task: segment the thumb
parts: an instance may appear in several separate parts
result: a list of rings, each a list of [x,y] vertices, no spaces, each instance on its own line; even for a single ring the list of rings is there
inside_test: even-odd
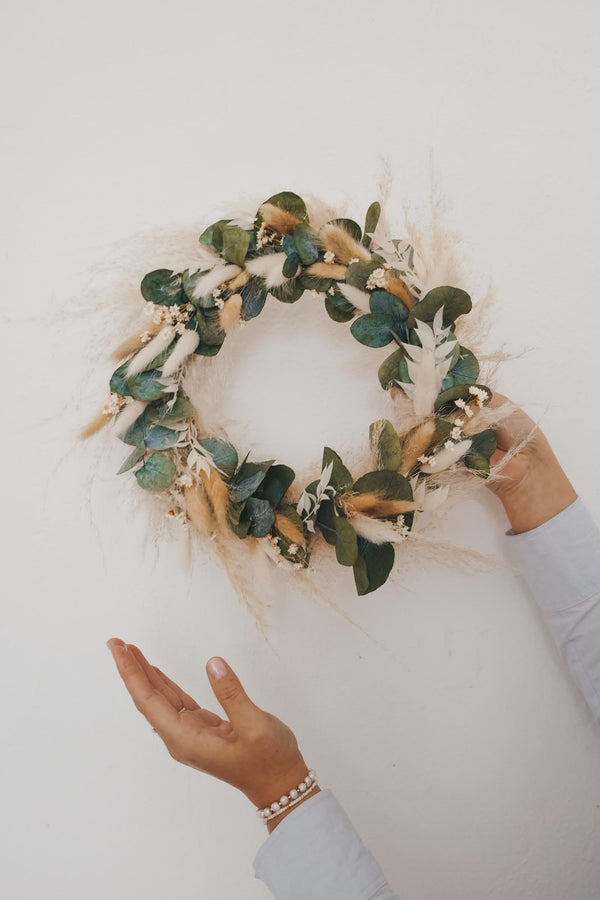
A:
[[[213,691],[228,718],[236,730],[242,730],[250,725],[260,711],[258,707],[250,700],[237,676],[228,664],[220,657],[213,657],[207,662],[206,670]]]

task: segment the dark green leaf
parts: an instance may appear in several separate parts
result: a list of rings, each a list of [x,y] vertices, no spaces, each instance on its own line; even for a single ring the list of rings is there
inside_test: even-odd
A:
[[[400,323],[405,323],[409,315],[409,310],[400,298],[382,289],[377,289],[370,294],[369,305],[372,313],[389,315]]]
[[[176,469],[175,464],[172,459],[167,453],[158,452],[152,454],[143,466],[135,472],[135,476],[140,486],[147,491],[159,492],[166,490],[172,483],[176,474]]]
[[[368,248],[371,242],[371,235],[375,232],[381,213],[381,206],[379,202],[375,201],[369,207],[366,214],[365,220],[363,244]]]
[[[479,375],[479,364],[477,359],[471,351],[464,347],[460,347],[459,353],[458,357],[451,367],[450,372],[455,384],[475,384]]]
[[[359,478],[354,484],[353,491],[360,493],[376,492],[383,500],[412,500],[413,498],[411,486],[407,478],[397,472],[383,469],[367,473]]]
[[[263,537],[269,533],[275,521],[275,514],[272,506],[268,500],[254,497],[250,497],[246,503],[244,514],[245,518],[250,522],[249,533],[256,537]]]
[[[417,303],[413,307],[408,320],[408,327],[414,328],[417,320],[431,323],[435,315],[442,306],[444,307],[443,320],[443,325],[448,326],[455,322],[459,316],[470,312],[472,308],[472,302],[470,296],[463,290],[448,286],[441,286],[431,290]]]
[[[119,469],[117,474],[121,474],[133,468],[144,456],[146,452],[146,448],[143,446],[135,446],[134,450],[130,453]]]
[[[385,419],[381,419],[371,424],[369,429],[369,433],[371,444],[377,463],[378,469],[383,469],[397,471],[401,464],[402,458],[402,452],[399,437],[392,423]],[[376,444],[374,444],[376,435],[377,437]]]
[[[117,368],[111,377],[109,385],[110,391],[125,396],[131,396],[131,392],[125,376],[125,375],[129,362],[128,360]]]
[[[333,460],[333,467],[330,479],[330,483],[337,491],[341,493],[352,489],[353,481],[352,475],[346,467],[337,453],[329,447],[325,447],[323,452],[322,463],[322,469],[325,469]]]
[[[473,470],[482,477],[487,478],[490,470],[490,459],[497,448],[497,440],[495,432],[491,429],[487,429],[472,436],[472,443],[470,448],[464,459],[464,463],[466,467]]]
[[[287,256],[282,268],[282,274],[287,278],[294,278],[298,272],[298,268],[300,264],[300,256],[295,252]]]
[[[395,555],[393,546],[389,543],[375,544],[359,537],[358,542],[358,556],[353,568],[357,593],[362,596],[377,589],[386,582],[394,563]]]
[[[166,269],[160,269],[151,272],[144,276],[141,283],[141,293],[145,300],[155,304],[168,306],[181,304],[187,302],[182,285],[182,275]]]
[[[331,499],[328,497],[321,502],[315,519],[315,523],[323,535],[327,543],[331,545],[335,545],[337,541],[337,533],[335,529],[335,521],[336,517],[334,505]]]
[[[319,251],[321,247],[321,243],[317,235],[308,224],[302,222],[294,226],[293,235],[297,253],[303,265],[308,266],[317,261],[319,256]]]
[[[125,432],[120,438],[124,443],[136,447],[143,447],[146,428],[148,427],[148,420],[144,411]]]
[[[260,488],[260,496],[270,502],[274,507],[278,506],[286,492],[292,484],[295,478],[295,473],[293,469],[285,465],[279,464],[270,467]]]
[[[387,390],[396,381],[409,382],[407,365],[403,348],[399,348],[386,358],[380,366],[378,372],[378,378],[383,388]]]
[[[218,354],[223,344],[217,344],[211,345],[201,342],[200,343],[194,352],[198,355],[202,355],[208,357],[212,357]]]
[[[300,196],[292,192],[284,191],[271,196],[268,200],[264,201],[264,203],[273,205],[290,213],[301,221],[308,223],[308,215],[305,203]],[[258,228],[262,222],[262,217],[259,210],[256,218],[255,225]]]
[[[328,291],[325,297],[325,306],[330,318],[338,322],[346,322],[351,320],[355,315],[357,311],[355,307],[348,301],[339,289],[338,285],[334,283],[334,293]]]
[[[257,277],[252,277],[242,289],[241,292],[242,299],[241,318],[246,321],[258,316],[264,307],[268,291],[265,285],[264,279]]]
[[[485,404],[491,399],[492,393],[490,389],[483,385],[475,385],[459,384],[441,392],[438,396],[435,402],[435,411],[443,416],[458,411],[454,402],[457,398],[467,401],[471,401],[473,397],[469,390],[469,386],[477,387],[486,391],[488,395],[488,399]]]
[[[327,222],[327,225],[334,225],[346,231],[355,241],[360,242],[362,237],[362,232],[360,226],[353,220],[346,218],[336,218]]]
[[[200,336],[200,340],[201,344],[220,347],[223,343],[225,338],[225,333],[221,327],[219,314],[218,310],[206,309],[197,311],[197,329]],[[200,352],[197,347],[196,353]]]
[[[305,272],[301,272],[297,279],[298,284],[305,290],[311,290],[319,292],[324,292],[328,291],[332,284],[332,279],[308,274]]]
[[[223,247],[223,230],[230,220],[219,220],[208,227],[200,236],[199,240],[206,245],[220,252]]]
[[[371,273],[382,266],[378,261],[360,261],[355,263],[351,263],[347,268],[346,275],[346,283],[365,291],[368,279]]]
[[[238,266],[243,266],[247,254],[250,241],[250,234],[238,225],[224,225],[222,232],[222,254],[227,261]]]
[[[339,516],[335,516],[333,522],[336,534],[336,541],[335,545],[337,562],[344,566],[352,566],[355,562],[358,554],[357,535],[352,526],[347,519]]]
[[[273,287],[269,289],[269,293],[273,295],[278,301],[286,303],[295,303],[303,294],[305,289],[299,282],[299,278],[294,278],[277,287]]]
[[[247,500],[254,492],[262,482],[265,476],[265,472],[255,472],[254,474],[232,485],[231,490],[232,498],[237,501]]]

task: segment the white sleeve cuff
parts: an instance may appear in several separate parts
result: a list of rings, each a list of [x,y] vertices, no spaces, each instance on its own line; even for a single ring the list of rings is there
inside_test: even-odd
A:
[[[264,882],[278,900],[372,900],[399,900],[392,893],[376,860],[363,844],[343,809],[330,790],[322,790],[301,804],[280,823],[259,849],[254,861],[255,876]]]

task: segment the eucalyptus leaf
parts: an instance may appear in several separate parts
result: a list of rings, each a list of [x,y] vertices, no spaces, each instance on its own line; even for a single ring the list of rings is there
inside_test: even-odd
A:
[[[386,390],[393,385],[395,381],[404,381],[408,379],[408,371],[403,348],[398,348],[381,363],[378,372],[378,377],[382,387]],[[404,370],[401,368],[404,363]],[[406,373],[406,378],[402,377]]]
[[[358,541],[358,555],[353,567],[355,581],[357,593],[362,596],[374,591],[386,582],[394,563],[395,555],[392,543],[375,544],[359,536]]]
[[[308,224],[302,222],[295,225],[293,231],[293,235],[297,253],[303,265],[308,266],[317,261],[319,256],[319,251],[321,247],[321,242],[315,232]]]
[[[342,461],[339,455],[331,448],[325,447],[323,452],[322,463],[322,469],[324,469],[333,461],[332,473],[330,479],[330,484],[340,493],[351,490],[353,485],[353,479],[351,474]]]
[[[260,496],[270,502],[274,507],[278,506],[286,492],[292,484],[295,478],[295,473],[293,469],[288,466],[281,464],[270,466],[260,489]]]
[[[200,242],[220,252],[223,247],[223,229],[228,224],[229,220],[222,219],[214,223],[204,230],[199,239]]]
[[[364,230],[363,245],[369,248],[371,241],[371,237],[369,236],[375,232],[381,213],[381,206],[379,202],[376,201],[371,203],[366,213]]]
[[[409,309],[400,298],[393,294],[382,289],[377,289],[372,292],[370,296],[369,303],[370,309],[372,313],[388,315],[402,324],[407,321],[409,314]]]
[[[346,218],[336,218],[327,222],[327,225],[334,225],[346,231],[355,241],[360,242],[362,238],[362,232],[360,226],[353,220]]]
[[[408,479],[396,471],[383,469],[367,473],[359,478],[354,484],[353,491],[360,493],[376,492],[383,500],[413,500],[412,490]]]
[[[228,225],[223,226],[222,235],[222,254],[227,261],[238,266],[243,266],[248,250],[250,242],[250,234],[238,225]]]
[[[367,346],[375,348],[386,346],[394,339],[394,321],[392,317],[388,315],[377,313],[368,313],[355,319],[350,327],[351,332],[356,339],[361,343]]]
[[[141,373],[128,380],[130,392],[132,397],[137,400],[150,402],[162,398],[166,387],[158,380],[163,377],[161,371],[156,369],[152,369]]]
[[[126,377],[126,371],[129,364],[129,360],[118,367],[114,372],[111,377],[109,385],[110,391],[125,396],[131,396],[131,392]]]
[[[399,436],[391,422],[385,419],[381,419],[371,424],[369,430],[370,441],[377,461],[378,469],[383,469],[397,471],[401,464],[402,458],[402,451]],[[378,435],[376,445],[374,445],[375,435]]]
[[[143,446],[135,446],[133,451],[128,456],[119,469],[117,474],[122,474],[134,467],[144,456],[146,452],[146,448]]]
[[[148,426],[148,420],[145,412],[142,412],[140,416],[133,422],[120,438],[122,442],[135,447],[145,447],[144,438],[146,429]]]
[[[309,219],[307,210],[304,202],[301,197],[293,192],[283,191],[269,197],[264,203],[272,205],[284,210],[290,213],[302,222],[308,223]],[[262,216],[258,210],[254,226],[259,227],[262,223]]]
[[[246,503],[244,514],[250,522],[249,533],[256,537],[264,537],[269,533],[275,521],[275,515],[273,507],[268,500],[254,497],[250,497]]]
[[[141,293],[145,300],[154,304],[167,306],[178,305],[187,302],[182,285],[182,275],[167,269],[158,269],[145,275],[141,283]]]
[[[266,473],[258,471],[231,486],[231,495],[234,501],[239,501],[247,500],[255,491],[263,481]]]
[[[435,402],[435,412],[441,415],[447,415],[453,412],[456,412],[457,408],[454,402],[457,398],[466,401],[471,401],[473,397],[469,390],[469,387],[476,387],[486,391],[488,395],[488,399],[483,405],[487,405],[492,396],[491,390],[483,385],[478,385],[458,384],[440,393]]]
[[[135,472],[135,476],[140,487],[146,490],[154,492],[160,492],[165,490],[171,485],[175,478],[176,472],[176,465],[169,454],[162,452],[157,452],[152,454],[142,467]]]
[[[287,256],[282,268],[282,274],[287,278],[294,278],[298,273],[298,269],[300,265],[300,256],[295,252]]]
[[[144,442],[147,447],[154,450],[165,450],[175,445],[180,437],[178,432],[160,425],[150,425],[145,431],[144,438]]]
[[[459,352],[458,357],[451,366],[449,374],[451,375],[455,384],[475,384],[479,375],[480,368],[478,360],[472,352],[466,348],[461,346]]]
[[[293,303],[302,297],[305,289],[299,282],[299,278],[293,278],[279,286],[270,288],[268,292],[281,302],[288,303]]]
[[[336,545],[337,541],[337,533],[335,527],[335,519],[337,518],[334,505],[331,499],[327,497],[320,504],[315,520],[316,527],[318,527],[327,543],[331,545]]]
[[[263,279],[254,275],[241,290],[242,301],[241,312],[241,318],[245,321],[249,320],[258,316],[264,307],[268,292]]]
[[[332,279],[309,274],[305,272],[302,272],[298,275],[297,280],[298,284],[305,290],[311,290],[323,293],[329,290],[333,283]]]
[[[431,290],[418,302],[414,305],[408,320],[408,327],[414,328],[417,320],[431,323],[435,315],[442,306],[444,307],[443,320],[443,325],[447,326],[453,324],[459,316],[469,313],[472,308],[472,302],[468,293],[461,289],[449,286],[440,286]]]
[[[346,283],[365,291],[368,279],[372,272],[381,267],[381,263],[378,261],[361,261],[348,265],[346,273]]]
[[[218,310],[206,309],[204,310],[197,310],[197,329],[200,336],[200,340],[201,344],[220,347],[223,343],[225,338],[225,333],[220,324],[220,319]],[[198,354],[198,349],[195,350]]]
[[[339,516],[335,516],[333,522],[336,535],[336,541],[335,545],[337,562],[344,566],[351,566],[355,563],[358,553],[357,535],[353,527],[347,519]]]
[[[197,441],[201,446],[210,453],[217,468],[229,479],[235,471],[238,464],[238,455],[234,446],[230,442],[215,438],[208,438]]]
[[[178,423],[195,417],[196,411],[190,400],[187,397],[179,395],[171,407],[166,403],[149,405],[146,410],[147,418],[154,424],[166,425]]]

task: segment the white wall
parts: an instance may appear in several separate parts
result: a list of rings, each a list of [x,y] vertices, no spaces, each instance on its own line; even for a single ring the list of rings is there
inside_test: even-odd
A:
[[[268,892],[252,878],[251,860],[264,835],[248,802],[228,787],[174,763],[125,695],[103,642],[114,634],[134,642],[205,704],[211,704],[202,668],[209,655],[222,654],[237,668],[254,698],[294,727],[307,759],[336,793],[397,890],[411,900],[560,900],[593,900],[599,893],[600,731],[566,672],[529,596],[509,571],[472,577],[433,567],[358,599],[347,571],[331,584],[331,596],[372,635],[366,637],[333,612],[284,592],[270,614],[269,645],[256,632],[221,571],[207,565],[195,572],[191,590],[172,544],[155,557],[140,517],[124,518],[112,459],[88,492],[91,461],[74,443],[72,398],[85,374],[76,341],[93,342],[94,316],[61,314],[65,297],[86,287],[77,281],[113,241],[143,229],[204,221],[217,201],[290,189],[349,203],[358,218],[375,195],[380,156],[387,156],[396,174],[394,203],[427,199],[430,153],[474,265],[495,280],[499,298],[493,339],[530,352],[503,368],[498,385],[536,415],[545,409],[544,428],[589,508],[600,514],[597,466],[598,200],[598,10],[591,2],[318,3],[82,2],[8,3],[3,31],[3,279],[4,395],[19,421],[9,421],[2,447],[4,581],[1,883],[10,900],[263,898]],[[503,554],[505,520],[486,492],[451,513],[445,532],[484,551]],[[324,429],[332,444],[353,422],[331,420],[332,397],[353,402],[342,369],[331,365],[331,396],[323,398],[318,375],[305,372],[316,440]],[[274,447],[282,427],[270,425],[256,400],[240,412],[257,446]],[[277,356],[265,329],[260,359],[241,370],[259,393]],[[317,347],[309,325],[306,329],[307,360]],[[304,426],[285,421],[293,442]],[[94,384],[102,384],[110,364],[101,364]]]

